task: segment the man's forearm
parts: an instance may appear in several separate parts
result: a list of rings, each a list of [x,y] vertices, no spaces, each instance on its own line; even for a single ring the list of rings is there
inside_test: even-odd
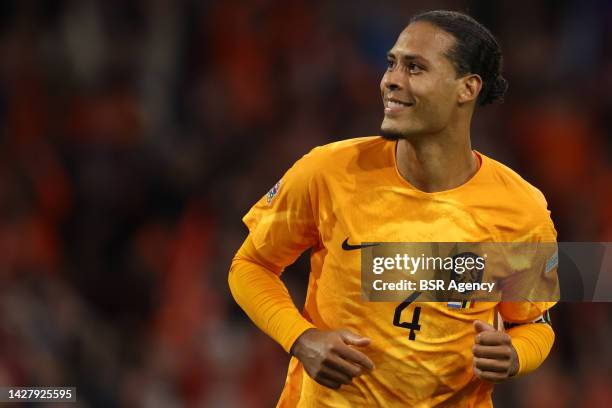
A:
[[[546,323],[529,323],[515,326],[507,330],[512,339],[512,343],[517,353],[519,361],[519,369],[517,375],[526,374],[534,370],[541,365],[548,355],[553,345],[555,336],[552,327]]]
[[[257,256],[257,251],[251,240],[247,238],[233,260],[228,279],[229,285],[233,296],[236,301],[258,327],[276,341],[288,352],[295,341],[303,332],[314,326],[304,318],[295,306],[286,287],[277,273],[273,272],[270,267],[265,265]]]

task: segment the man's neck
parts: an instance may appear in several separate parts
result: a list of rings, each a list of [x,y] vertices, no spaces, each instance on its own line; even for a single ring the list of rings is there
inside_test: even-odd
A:
[[[442,136],[423,136],[419,141],[404,139],[398,141],[396,156],[398,170],[402,177],[419,190],[430,193],[453,189],[465,183],[477,172],[479,163],[471,148],[469,136],[458,140]]]

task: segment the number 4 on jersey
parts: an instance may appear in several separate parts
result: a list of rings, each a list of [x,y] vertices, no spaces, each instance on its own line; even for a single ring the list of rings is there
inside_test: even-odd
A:
[[[415,340],[415,331],[419,331],[421,327],[418,323],[419,322],[421,307],[418,306],[414,308],[414,310],[412,318],[412,322],[400,322],[401,318],[402,311],[408,307],[421,293],[419,292],[415,292],[411,295],[395,309],[393,321],[394,326],[402,327],[410,330],[409,335],[409,340]]]

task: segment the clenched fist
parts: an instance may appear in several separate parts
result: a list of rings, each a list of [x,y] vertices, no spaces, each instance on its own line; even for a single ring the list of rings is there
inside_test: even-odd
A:
[[[372,361],[365,354],[350,346],[363,347],[369,345],[371,340],[346,330],[323,331],[315,329],[309,329],[298,338],[291,349],[291,354],[297,358],[303,365],[308,375],[320,384],[333,389],[338,389],[341,385],[351,383],[353,378],[361,375],[365,372],[374,368]]]
[[[474,327],[476,331],[475,343],[473,347],[473,365],[474,373],[478,378],[496,383],[501,382],[515,375],[518,371],[519,366],[517,353],[512,344],[511,337],[506,333],[498,331],[490,325],[484,322],[478,320],[474,322]]]

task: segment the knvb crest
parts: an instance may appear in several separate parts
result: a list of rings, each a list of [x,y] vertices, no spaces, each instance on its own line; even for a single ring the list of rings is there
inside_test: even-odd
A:
[[[454,267],[450,274],[451,279],[458,283],[481,283],[483,278],[484,268],[479,268],[477,260],[480,259],[484,259],[472,252],[464,252],[453,256],[454,263]],[[472,291],[465,291],[465,293],[469,293]]]

